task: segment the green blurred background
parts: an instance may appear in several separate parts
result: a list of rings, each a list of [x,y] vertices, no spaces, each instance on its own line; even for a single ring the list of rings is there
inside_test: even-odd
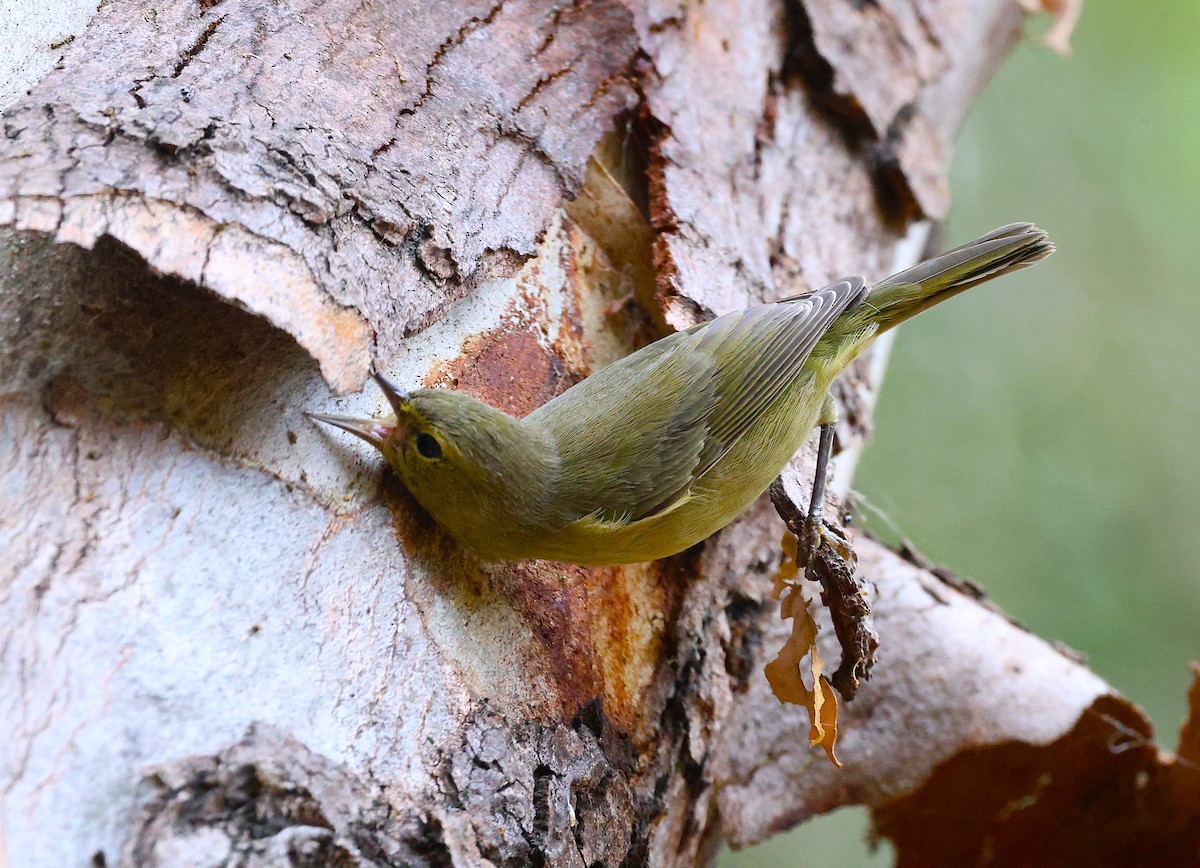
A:
[[[856,488],[927,555],[980,582],[1003,607],[1043,636],[1058,639],[1087,655],[1093,669],[1148,712],[1164,745],[1173,748],[1185,708],[1189,659],[1200,659],[1200,147],[1200,1],[1088,0],[1072,40],[1074,56],[1063,60],[1028,37],[981,95],[963,129],[951,175],[954,206],[943,239],[951,247],[1007,221],[1033,220],[1048,230],[1060,251],[1038,267],[955,300],[905,325],[899,334],[876,416],[877,431],[857,473]],[[749,850],[723,856],[720,867],[889,865],[890,853],[866,851],[866,811],[854,809],[827,816]],[[870,524],[888,539],[894,534],[877,519]]]

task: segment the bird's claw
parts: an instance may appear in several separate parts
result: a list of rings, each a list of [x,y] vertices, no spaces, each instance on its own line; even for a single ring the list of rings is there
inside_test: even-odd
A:
[[[811,568],[823,545],[830,544],[830,538],[821,522],[805,519],[805,536],[804,543],[807,551],[806,568]]]
[[[807,557],[805,561],[806,568],[810,569],[822,550],[826,549],[844,561],[848,561],[852,556],[852,548],[848,539],[842,535],[836,527],[825,523],[806,519],[805,524],[805,535],[803,541],[804,545],[807,550]]]

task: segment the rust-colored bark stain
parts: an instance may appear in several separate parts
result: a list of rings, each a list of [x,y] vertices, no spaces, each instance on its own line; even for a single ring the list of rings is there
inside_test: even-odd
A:
[[[646,700],[660,662],[665,658],[667,628],[677,612],[682,584],[678,574],[683,571],[681,556],[660,562],[596,568],[541,562],[528,562],[506,566],[501,583],[539,643],[548,651],[544,659],[557,690],[562,713],[568,717],[601,696],[604,713],[620,730],[639,740],[650,736]]]
[[[655,563],[595,568],[541,561],[485,565],[459,546],[421,508],[389,471],[385,482],[386,498],[403,549],[428,578],[431,592],[451,601],[465,613],[496,615],[503,608],[519,617],[537,650],[527,661],[532,684],[539,673],[554,690],[553,695],[520,697],[537,709],[537,716],[569,719],[600,697],[604,714],[620,731],[639,740],[650,738],[646,700],[666,651],[667,629],[677,611],[686,578],[695,572],[689,552]]]
[[[939,768],[917,792],[874,813],[875,831],[896,843],[899,866],[956,865],[1086,866],[1194,866],[1200,863],[1200,769],[1161,754],[1151,739],[1151,727],[1135,706],[1115,696],[1102,696],[1086,709],[1070,732],[1045,747],[1015,741],[958,753]]]
[[[502,324],[497,328],[468,337],[455,358],[434,366],[423,381],[428,388],[449,387],[466,393],[515,416],[522,417],[577,382],[583,375],[572,370],[563,347],[565,340],[549,341],[544,323],[545,302],[537,287],[537,270],[535,262],[529,271],[522,291],[510,302],[501,319]],[[582,331],[573,329],[567,332],[569,343],[582,343]]]
[[[648,150],[647,189],[650,222],[654,233],[651,247],[653,267],[656,281],[650,313],[660,326],[681,329],[707,318],[695,303],[678,293],[679,272],[670,250],[669,237],[678,231],[676,215],[671,207],[665,174],[665,158],[662,152],[665,132],[655,131]],[[677,321],[679,317],[671,315],[676,307],[684,303],[694,322]]]
[[[428,387],[447,386],[466,393],[518,417],[523,416],[575,383],[561,354],[543,344],[534,326],[520,325],[506,327],[469,338],[464,344],[460,356],[448,363],[437,367],[424,379]]]

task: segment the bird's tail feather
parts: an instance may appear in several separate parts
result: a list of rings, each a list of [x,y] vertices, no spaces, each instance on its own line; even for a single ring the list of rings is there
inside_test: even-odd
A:
[[[1055,249],[1044,231],[1029,223],[1016,223],[999,228],[971,242],[924,261],[906,270],[889,277],[872,287],[866,301],[857,311],[869,322],[877,323],[879,332],[887,330],[938,303],[963,291],[993,278],[1028,266],[1048,256]]]

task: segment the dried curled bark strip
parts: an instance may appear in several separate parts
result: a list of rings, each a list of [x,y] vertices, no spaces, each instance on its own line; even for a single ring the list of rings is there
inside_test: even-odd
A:
[[[808,557],[805,577],[820,584],[822,588],[821,600],[830,611],[832,621],[842,652],[842,661],[830,680],[844,700],[852,701],[862,680],[868,680],[875,661],[879,640],[871,619],[871,611],[862,588],[855,579],[857,558],[849,541],[838,526],[826,520]],[[785,491],[781,477],[769,487],[772,503],[789,530],[802,542],[810,539],[807,515],[799,509]]]

